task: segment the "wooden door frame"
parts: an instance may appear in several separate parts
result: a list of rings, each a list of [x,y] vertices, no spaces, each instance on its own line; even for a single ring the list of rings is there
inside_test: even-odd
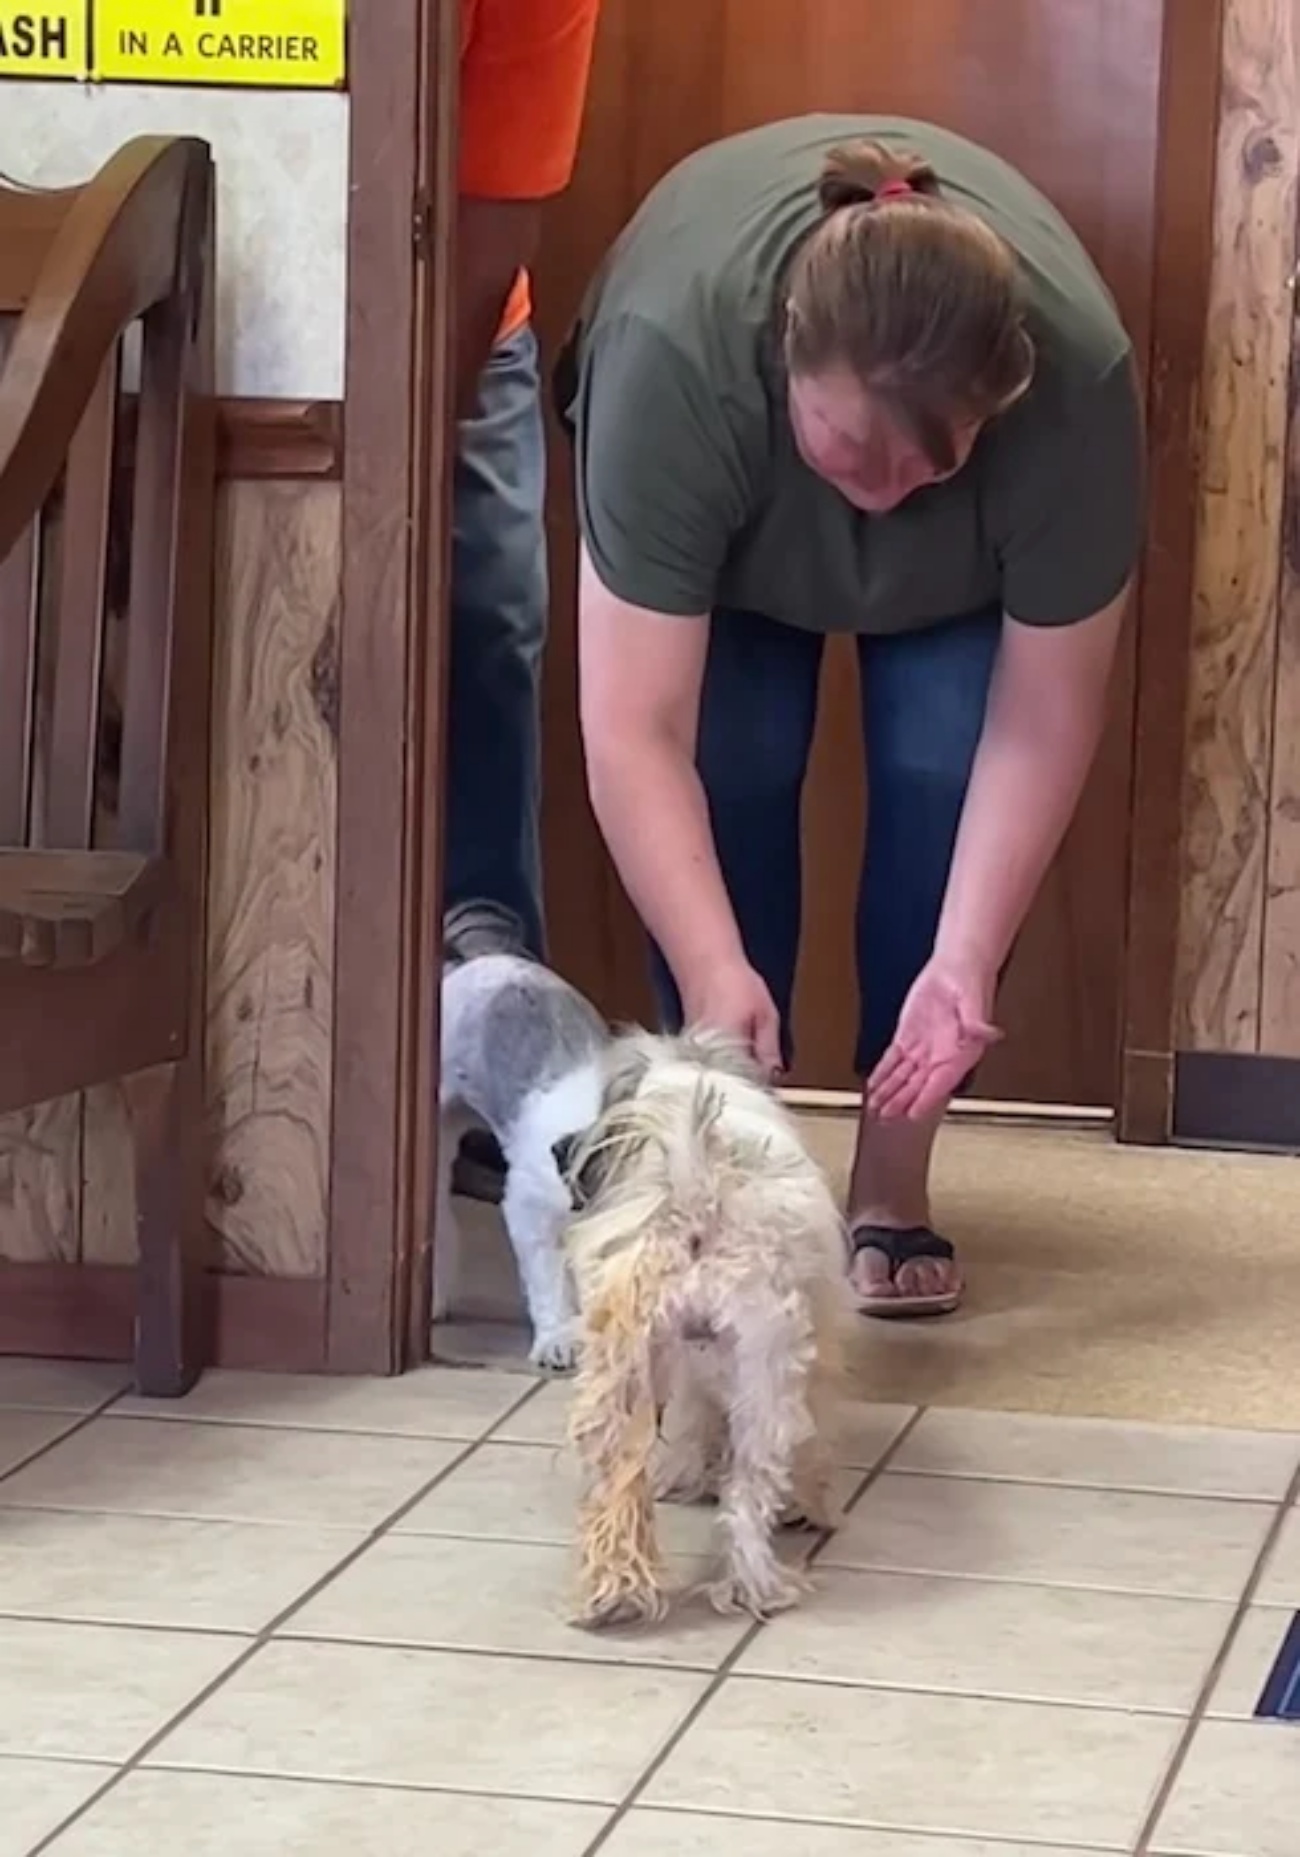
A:
[[[390,1374],[425,1354],[434,1201],[441,810],[450,491],[450,276],[455,214],[455,126],[460,0],[389,0],[387,7],[355,7],[351,27],[349,269],[343,483],[343,591],[339,646],[338,835],[326,1359],[333,1370]],[[1122,1140],[1165,1141],[1170,1132],[1187,699],[1193,598],[1200,386],[1209,285],[1224,0],[1166,0],[1149,395],[1150,509],[1139,635],[1118,1127]]]
[[[452,449],[450,296],[454,221],[459,0],[388,0],[352,9],[350,32],[350,142],[339,691],[337,863],[332,1096],[327,1264],[326,1363],[332,1371],[388,1374],[427,1352],[427,1294],[435,1192],[437,983],[440,962],[441,808]]]
[[[1123,967],[1116,1128],[1120,1141],[1164,1144],[1172,1135],[1177,974],[1187,761],[1187,724],[1193,634],[1198,480],[1203,449],[1201,392],[1214,244],[1214,212],[1224,25],[1227,0],[1165,0],[1150,351],[1147,399],[1149,510],[1138,633],[1131,791],[1127,920]]]

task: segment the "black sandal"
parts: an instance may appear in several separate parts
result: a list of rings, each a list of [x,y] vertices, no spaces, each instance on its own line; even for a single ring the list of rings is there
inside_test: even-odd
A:
[[[891,1283],[895,1283],[900,1268],[906,1263],[931,1258],[949,1262],[955,1261],[955,1251],[951,1243],[926,1227],[893,1228],[863,1223],[850,1226],[849,1237],[851,1259],[868,1249],[880,1252],[888,1262]],[[859,1312],[873,1317],[898,1318],[946,1315],[953,1312],[961,1302],[964,1286],[960,1282],[951,1291],[930,1295],[858,1294]]]

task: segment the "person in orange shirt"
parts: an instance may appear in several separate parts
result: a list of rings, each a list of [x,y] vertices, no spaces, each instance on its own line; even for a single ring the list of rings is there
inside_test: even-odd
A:
[[[456,380],[459,423],[454,489],[444,907],[485,900],[515,914],[530,952],[544,953],[539,831],[540,748],[539,687],[549,601],[544,518],[545,460],[538,349],[532,326],[528,267],[538,247],[543,204],[566,187],[575,161],[600,0],[461,0],[459,199],[456,256]],[[467,1139],[454,1176],[460,1191],[498,1198],[504,1165],[494,1143]]]

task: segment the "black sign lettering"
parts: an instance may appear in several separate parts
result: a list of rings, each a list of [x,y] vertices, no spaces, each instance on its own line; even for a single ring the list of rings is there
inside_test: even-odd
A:
[[[70,56],[67,18],[28,14],[19,14],[13,18],[8,27],[0,20],[0,58],[11,58],[15,60],[67,60]]]

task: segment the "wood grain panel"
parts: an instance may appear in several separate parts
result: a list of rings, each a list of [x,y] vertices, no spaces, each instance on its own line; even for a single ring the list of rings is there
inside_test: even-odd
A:
[[[221,1239],[224,1267],[271,1275],[300,1276],[323,1273],[325,1260],[331,1069],[335,839],[340,493],[334,484],[239,483],[223,493],[219,554],[208,944],[208,1109],[211,1162],[209,1216]]]
[[[1297,28],[1293,0],[1230,0],[1225,21],[1215,245],[1203,394],[1203,458],[1199,502],[1182,923],[1179,960],[1179,1040],[1188,1048],[1250,1051],[1261,1036],[1261,975],[1277,652],[1277,597],[1292,309],[1289,281],[1296,262],[1296,167],[1300,136],[1300,81],[1297,74]],[[1279,833],[1279,857],[1293,859],[1290,831]],[[1288,685],[1295,675],[1288,646]]]
[[[76,1261],[80,1242],[80,1176],[81,1128],[80,1097],[72,1096],[0,1118],[0,1260],[15,1262]]]
[[[1280,307],[1289,314],[1292,340],[1289,380],[1281,554],[1277,609],[1275,686],[1273,708],[1273,753],[1263,930],[1259,1048],[1265,1053],[1300,1057],[1300,546],[1300,328],[1293,275],[1290,304]]]
[[[82,1097],[80,1258],[83,1264],[132,1265],[138,1258],[134,1172],[130,1128],[124,1088],[116,1081],[87,1092]]]

